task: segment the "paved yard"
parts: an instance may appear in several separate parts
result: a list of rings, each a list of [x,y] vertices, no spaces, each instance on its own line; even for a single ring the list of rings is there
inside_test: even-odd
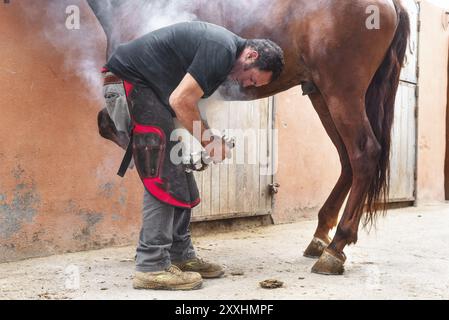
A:
[[[348,257],[345,276],[322,276],[309,273],[314,261],[303,257],[302,252],[311,240],[316,221],[307,221],[286,225],[262,227],[255,229],[201,237],[194,240],[200,256],[224,264],[228,274],[222,279],[205,281],[203,289],[190,292],[138,291],[132,289],[134,247],[116,248],[35,259],[12,263],[0,264],[0,299],[213,299],[449,299],[449,204],[394,210],[385,218],[380,220],[377,230],[368,234],[362,230],[358,245],[345,250]],[[271,290],[261,289],[258,282],[273,278],[284,282],[284,288]]]

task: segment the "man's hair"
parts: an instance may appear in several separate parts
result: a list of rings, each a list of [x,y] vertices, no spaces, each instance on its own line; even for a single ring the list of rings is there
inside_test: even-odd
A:
[[[284,56],[283,50],[274,42],[268,39],[251,39],[247,41],[246,47],[249,47],[258,52],[259,58],[252,65],[252,67],[256,67],[262,71],[272,71],[272,81],[277,80],[281,74],[283,70],[285,65]]]

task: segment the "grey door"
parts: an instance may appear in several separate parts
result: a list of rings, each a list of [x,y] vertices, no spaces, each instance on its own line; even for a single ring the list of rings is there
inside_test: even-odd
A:
[[[273,180],[273,125],[272,120],[273,104],[271,98],[247,102],[225,102],[217,100],[213,97],[200,103],[200,109],[204,119],[206,118],[210,126],[220,132],[227,130],[229,135],[237,138],[232,159],[223,164],[210,166],[205,172],[195,174],[202,200],[200,205],[193,211],[193,221],[200,221],[249,216],[272,214],[272,199],[269,186]],[[191,147],[192,151],[199,150],[199,145],[195,142],[195,146]]]

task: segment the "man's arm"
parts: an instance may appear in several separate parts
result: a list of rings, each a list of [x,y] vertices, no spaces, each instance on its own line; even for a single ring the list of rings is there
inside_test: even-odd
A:
[[[204,135],[204,132],[209,129],[208,125],[202,120],[198,108],[198,103],[205,93],[195,79],[188,73],[171,95],[169,99],[169,102],[181,124],[193,135],[194,122],[201,123],[201,137],[195,137],[204,147],[210,142],[201,140]]]
[[[230,149],[222,138],[221,140],[221,147],[220,154],[216,154],[214,148],[207,148],[208,145],[216,141],[202,141],[205,131],[210,129],[207,123],[202,120],[198,108],[198,101],[204,96],[204,92],[196,80],[188,73],[171,95],[169,99],[169,102],[175,113],[180,123],[193,135],[194,123],[196,122],[201,125],[201,137],[195,137],[207,151],[214,162],[218,163],[224,160],[225,158],[230,156]]]

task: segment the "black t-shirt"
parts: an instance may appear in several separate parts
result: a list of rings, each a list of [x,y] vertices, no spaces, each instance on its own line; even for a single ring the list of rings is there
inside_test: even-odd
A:
[[[219,26],[202,22],[187,22],[177,24],[157,30],[131,42],[119,46],[108,62],[106,66],[110,71],[125,80],[135,84],[151,87],[163,102],[168,106],[169,97],[188,72],[192,75],[204,91],[204,98],[208,97],[214,93],[220,85],[224,82],[231,71],[238,57],[245,47],[246,41],[233,33]]]

